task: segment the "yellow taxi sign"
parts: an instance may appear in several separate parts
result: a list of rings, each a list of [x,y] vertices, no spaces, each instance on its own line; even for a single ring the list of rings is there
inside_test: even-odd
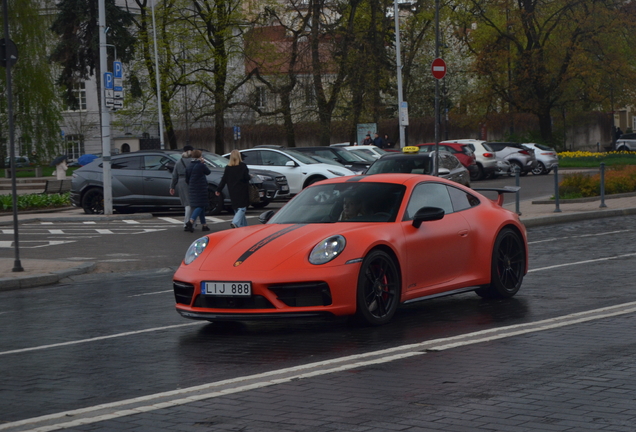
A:
[[[402,150],[403,153],[419,153],[419,147],[417,146],[404,146]]]

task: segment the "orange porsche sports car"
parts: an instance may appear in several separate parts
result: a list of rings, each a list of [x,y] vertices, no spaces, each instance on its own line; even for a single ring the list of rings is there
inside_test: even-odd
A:
[[[191,245],[173,279],[177,311],[186,318],[214,321],[309,316],[322,314],[353,315],[367,324],[378,325],[389,322],[400,304],[473,290],[482,297],[508,298],[516,294],[528,269],[526,230],[516,214],[503,208],[503,192],[514,192],[519,188],[489,189],[499,191],[497,202],[469,188],[441,178],[416,174],[380,174],[368,176],[351,176],[321,181],[305,189],[276,213],[268,210],[259,217],[264,224],[222,231],[198,239]]]

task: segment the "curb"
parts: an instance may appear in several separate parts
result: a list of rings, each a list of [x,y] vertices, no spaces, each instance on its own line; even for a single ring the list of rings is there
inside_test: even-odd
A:
[[[560,213],[555,213],[554,216],[545,216],[523,219],[521,221],[527,228],[558,224],[591,219],[631,215],[636,214],[636,208],[626,208],[622,209],[611,209],[564,214]]]
[[[559,199],[560,204],[566,204],[571,203],[571,204],[592,202],[601,201],[601,196],[597,196],[593,197],[582,198],[570,199]],[[615,199],[636,196],[636,192],[631,192],[627,193],[606,195],[605,194],[604,200]],[[555,200],[538,200],[530,202],[533,204],[550,204],[555,205]]]
[[[93,262],[85,262],[71,268],[62,270],[54,271],[50,273],[36,274],[25,277],[17,278],[0,278],[0,291],[9,291],[24,288],[30,288],[54,284],[67,277],[91,272],[97,265]]]
[[[152,213],[141,213],[139,214],[128,214],[106,215],[83,215],[61,216],[41,216],[35,215],[32,217],[22,218],[18,219],[20,223],[24,222],[41,221],[49,222],[78,221],[93,221],[116,220],[120,220],[125,219],[129,220],[146,219],[152,219]],[[13,224],[13,220],[7,221],[0,221],[0,226]]]

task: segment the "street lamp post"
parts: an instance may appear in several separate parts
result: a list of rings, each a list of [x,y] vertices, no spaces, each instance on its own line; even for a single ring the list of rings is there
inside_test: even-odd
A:
[[[406,109],[403,99],[402,90],[402,72],[400,38],[399,17],[398,0],[394,0],[394,12],[395,30],[396,58],[398,105],[399,140],[400,149],[405,146],[405,128],[406,126],[403,121],[403,116]]]
[[[157,46],[155,17],[154,4],[155,0],[151,2],[152,19],[153,27],[153,39],[154,47],[155,67],[156,89],[157,94],[158,116],[159,126],[160,144],[160,148],[163,149],[165,148],[164,142],[163,123],[161,96],[160,78]]]

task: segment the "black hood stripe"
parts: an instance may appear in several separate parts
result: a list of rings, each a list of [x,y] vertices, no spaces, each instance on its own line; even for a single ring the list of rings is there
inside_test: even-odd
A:
[[[235,267],[241,264],[254,253],[272,241],[286,234],[299,228],[304,226],[306,224],[295,224],[274,233],[261,240],[255,244],[251,247],[238,258],[234,265]]]

